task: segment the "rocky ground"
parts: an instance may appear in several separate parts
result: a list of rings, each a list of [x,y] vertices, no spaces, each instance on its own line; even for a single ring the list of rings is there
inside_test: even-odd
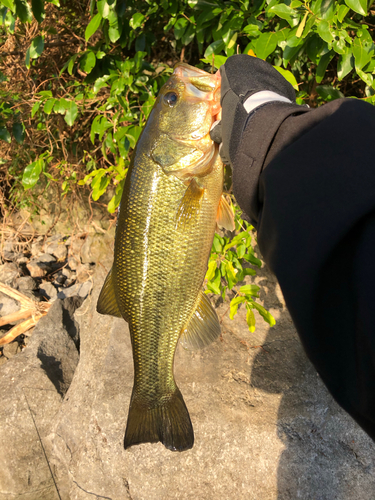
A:
[[[170,452],[160,444],[144,444],[125,451],[122,445],[133,379],[131,349],[127,325],[123,320],[99,315],[95,309],[97,297],[111,263],[113,231],[97,231],[91,226],[87,231],[72,233],[61,231],[51,236],[37,235],[25,246],[20,240],[7,240],[3,248],[4,263],[0,269],[0,280],[36,300],[54,301],[47,315],[40,319],[34,329],[4,348],[0,369],[0,500],[19,498],[27,500],[77,500],[95,498],[118,500],[188,499],[321,500],[372,500],[375,496],[375,444],[332,399],[304,353],[274,277],[264,267],[253,280],[262,286],[261,300],[277,319],[277,326],[271,329],[257,316],[257,330],[250,334],[245,323],[245,311],[240,310],[234,322],[229,319],[226,302],[217,308],[222,321],[222,338],[203,351],[191,352],[178,348],[176,359],[176,377],[190,413],[195,433],[195,444],[192,450],[181,453]],[[18,307],[3,294],[0,298],[0,317]]]

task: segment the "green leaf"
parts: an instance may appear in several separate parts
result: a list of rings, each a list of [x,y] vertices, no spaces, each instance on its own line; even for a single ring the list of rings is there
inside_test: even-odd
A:
[[[215,272],[217,268],[217,265],[216,260],[211,260],[208,265],[208,269],[206,274],[205,279],[207,279],[207,281],[211,281],[215,275]]]
[[[348,6],[341,4],[343,5],[340,5],[337,11],[337,16],[338,20],[342,23],[345,17],[349,11],[350,10]]]
[[[275,319],[274,318],[264,307],[259,304],[255,302],[253,302],[252,305],[259,313],[264,319],[271,327],[275,325],[276,323]]]
[[[204,54],[205,59],[206,58],[213,54],[218,54],[224,49],[225,45],[223,41],[223,40],[220,39],[210,44],[207,48]]]
[[[29,47],[26,52],[25,61],[25,66],[28,68],[26,69],[30,69],[30,47]]]
[[[351,48],[348,48],[346,53],[342,55],[339,57],[337,71],[338,79],[341,80],[354,68],[354,57]]]
[[[72,126],[78,114],[78,109],[76,103],[73,101],[67,101],[66,113],[64,118],[66,122],[69,126]]]
[[[113,196],[108,205],[108,209],[109,213],[114,213],[114,212],[119,205],[121,200],[125,179],[123,179],[116,188],[116,194]]]
[[[268,9],[269,14],[270,13],[275,14],[279,17],[286,20],[292,26],[294,26],[296,22],[298,15],[296,11],[283,3],[279,4],[275,5]]]
[[[12,12],[14,13],[15,11],[15,6],[13,0],[1,0],[1,3],[6,7]]]
[[[306,22],[307,18],[309,14],[309,13],[307,10],[302,20],[299,25],[295,36],[299,38],[302,36]]]
[[[42,0],[32,0],[32,11],[36,19],[40,24],[44,19],[45,18],[44,1]]]
[[[331,32],[330,30],[329,23],[325,20],[323,20],[318,24],[317,29],[319,34],[322,39],[328,43],[330,43],[333,41],[333,37]]]
[[[331,101],[340,98],[344,97],[344,95],[337,89],[328,85],[324,85],[322,86],[317,86],[316,89],[317,93],[326,101]]]
[[[268,33],[262,33],[256,41],[254,45],[255,49],[256,56],[264,60],[276,49],[278,41],[277,35],[273,31]]]
[[[93,188],[92,197],[94,201],[97,201],[105,192],[110,180],[109,176],[105,175],[101,175],[100,177],[98,176],[93,179],[91,186]]]
[[[32,59],[36,59],[42,54],[44,47],[44,40],[42,36],[38,36],[33,39],[29,49],[30,57]]]
[[[212,65],[217,69],[218,69],[226,62],[227,58],[226,56],[216,55],[213,57],[212,53],[209,57],[201,59],[201,61],[212,66]]]
[[[52,97],[52,91],[48,90],[46,91],[42,91],[38,92],[38,95],[44,98],[51,97]]]
[[[372,48],[372,44],[370,45],[366,39],[357,37],[354,40],[352,48],[355,61],[355,67],[357,71],[362,69],[371,59],[373,51]]]
[[[72,75],[73,68],[76,58],[77,60],[78,54],[75,54],[69,59],[67,67],[69,75]]]
[[[62,115],[65,114],[66,110],[68,106],[68,101],[64,98],[59,98],[61,99],[55,101],[54,108],[53,108],[55,113],[58,113]]]
[[[106,75],[104,76],[99,78],[95,81],[93,89],[94,93],[100,92],[99,91],[100,89],[104,87],[108,87],[107,83],[106,83],[111,77],[111,75]]]
[[[48,99],[45,104],[43,110],[47,115],[50,115],[54,106],[56,99],[54,98],[50,98],[52,99]]]
[[[240,288],[240,292],[246,294],[254,296],[258,296],[257,295],[260,289],[260,287],[256,285],[245,285],[241,287]]]
[[[110,6],[106,0],[98,0],[97,3],[98,12],[99,12],[102,17],[102,18],[107,19],[110,11]]]
[[[316,71],[316,79],[317,83],[319,83],[323,80],[325,72],[329,63],[333,57],[335,53],[331,50],[325,54],[321,57]]]
[[[292,85],[295,90],[299,90],[299,88],[296,80],[293,74],[289,71],[277,66],[274,66],[275,69]]]
[[[96,62],[96,58],[95,54],[91,51],[87,51],[81,59],[80,62],[80,66],[82,70],[88,74],[89,74],[95,66]]]
[[[22,144],[24,140],[25,132],[25,128],[22,122],[14,122],[12,128],[12,132],[14,137],[18,144]]]
[[[188,28],[184,34],[181,39],[181,41],[183,45],[187,45],[191,43],[194,38],[195,34],[195,28],[193,24],[190,24]]]
[[[26,0],[15,0],[15,6],[16,14],[20,19],[23,23],[30,22],[32,22],[33,17],[32,14],[30,7]]]
[[[145,18],[146,17],[142,14],[138,12],[137,11],[132,17],[129,22],[129,25],[134,29],[140,28],[142,24]]]
[[[283,3],[279,3],[281,4],[273,5],[272,7],[268,8],[267,12],[275,14],[279,17],[286,20],[294,16],[296,16],[296,11],[285,4]]]
[[[9,132],[5,126],[0,126],[0,139],[8,143],[12,142],[11,141],[11,136]]]
[[[119,24],[118,17],[115,11],[114,10],[110,10],[108,18],[109,24],[108,34],[110,39],[112,43],[114,43],[120,38],[121,34],[121,24]]]
[[[373,85],[373,77],[372,75],[361,70],[357,69],[357,73],[364,82],[370,87]]]
[[[23,173],[22,181],[21,182],[24,187],[25,191],[35,186],[38,181],[43,168],[44,162],[42,159],[38,159],[38,160],[28,165],[25,169]]]
[[[238,296],[234,298],[233,298],[230,303],[230,318],[232,321],[234,317],[238,310],[240,303],[242,303],[246,301],[246,298],[243,296]]]
[[[336,4],[336,0],[315,0],[311,6],[311,10],[317,15],[317,18],[328,20],[332,20],[334,16],[336,11],[335,8]]]
[[[249,307],[247,307],[247,311],[246,318],[247,324],[250,332],[253,333],[255,330],[255,317],[253,312],[251,308]]]
[[[345,0],[345,3],[349,8],[362,15],[365,16],[367,15],[367,0]]]
[[[33,118],[37,111],[38,111],[41,104],[41,101],[36,101],[38,102],[35,102],[32,108],[31,113],[31,118]]]
[[[85,32],[85,40],[88,41],[93,34],[97,31],[100,25],[102,18],[102,14],[98,13],[91,19],[89,24],[87,26]]]

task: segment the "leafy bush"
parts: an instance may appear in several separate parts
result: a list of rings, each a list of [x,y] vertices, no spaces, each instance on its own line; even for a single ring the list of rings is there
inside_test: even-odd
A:
[[[2,58],[0,119],[1,181],[8,201],[26,205],[32,201],[32,188],[41,182],[59,184],[62,196],[84,184],[91,184],[93,200],[98,200],[108,189],[113,193],[107,209],[113,213],[119,203],[131,153],[160,88],[171,73],[173,65],[180,60],[207,69],[207,65],[218,68],[234,53],[246,53],[270,61],[297,90],[297,103],[307,103],[313,107],[345,95],[375,103],[375,82],[374,11],[371,3],[364,0],[286,0],[239,0],[228,3],[221,0],[146,0],[91,0],[90,13],[78,2],[51,0],[32,0],[31,5],[25,0],[0,0]],[[254,270],[244,266],[244,261],[257,265],[250,244],[251,228],[246,225],[232,240],[216,235],[207,275],[209,292],[224,294]],[[252,309],[256,308],[271,325],[274,319],[255,302],[257,288],[247,285],[240,288],[231,302],[231,316],[235,315],[239,303],[247,304],[249,329],[255,328]]]

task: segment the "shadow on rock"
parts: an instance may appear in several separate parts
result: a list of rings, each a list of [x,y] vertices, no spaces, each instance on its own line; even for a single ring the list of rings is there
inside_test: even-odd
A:
[[[255,357],[251,375],[252,386],[272,394],[282,394],[278,415],[277,433],[285,448],[281,455],[278,468],[278,500],[294,499],[335,500],[348,500],[354,498],[372,498],[375,490],[375,447],[373,442],[359,427],[335,402],[328,392],[317,373],[305,354],[288,312],[285,307],[280,307],[280,314],[275,327],[269,329],[265,340]],[[263,299],[266,308],[277,308],[276,278],[263,268],[258,275],[265,280],[268,290]]]
[[[45,372],[48,377],[53,384],[57,391],[63,397],[66,391],[64,387],[64,380],[63,373],[60,361],[53,356],[46,355],[43,351],[39,350],[37,356],[41,362],[41,367]]]

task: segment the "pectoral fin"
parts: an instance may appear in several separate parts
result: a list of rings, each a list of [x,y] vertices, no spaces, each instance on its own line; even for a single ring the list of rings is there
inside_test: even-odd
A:
[[[97,305],[97,311],[101,314],[109,315],[117,317],[123,317],[118,307],[113,284],[112,277],[112,268],[105,281],[102,289],[100,293]]]
[[[217,224],[222,227],[228,230],[232,231],[235,229],[234,216],[233,210],[222,194],[219,204],[217,212]]]
[[[180,342],[185,349],[192,350],[204,348],[210,344],[219,337],[221,333],[221,329],[218,317],[207,296],[201,291],[199,295],[197,307],[190,320],[186,328],[182,332],[180,338]]]
[[[195,179],[192,179],[181,201],[177,211],[176,222],[176,229],[180,229],[185,228],[188,224],[195,223],[196,217],[200,213],[202,198],[204,193],[204,189],[199,186]]]

